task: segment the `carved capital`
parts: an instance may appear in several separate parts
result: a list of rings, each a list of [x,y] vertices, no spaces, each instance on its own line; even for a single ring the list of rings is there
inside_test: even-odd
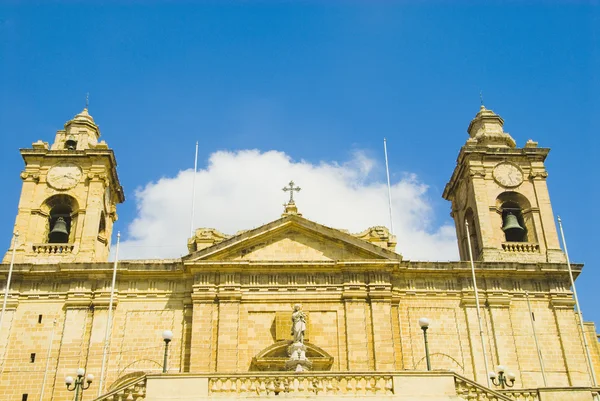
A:
[[[478,169],[473,168],[469,169],[469,176],[472,177],[478,177],[485,178],[486,175],[485,170],[481,169]]]
[[[87,177],[88,181],[98,181],[102,182],[106,185],[105,186],[109,184],[108,177],[105,173],[100,173],[88,172]]]
[[[544,170],[542,171],[531,171],[529,175],[530,180],[531,179],[535,179],[539,178],[542,179],[546,179],[548,176],[548,172]]]
[[[24,181],[28,181],[39,182],[40,177],[38,173],[33,173],[25,171],[23,171],[20,175],[21,179]]]

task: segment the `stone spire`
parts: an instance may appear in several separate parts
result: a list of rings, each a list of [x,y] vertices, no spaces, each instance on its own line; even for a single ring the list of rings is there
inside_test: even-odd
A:
[[[515,148],[516,144],[513,138],[507,133],[503,131],[504,120],[498,115],[491,110],[486,109],[484,105],[482,104],[479,111],[469,125],[467,131],[471,137],[467,141],[467,146],[505,147],[511,148]]]

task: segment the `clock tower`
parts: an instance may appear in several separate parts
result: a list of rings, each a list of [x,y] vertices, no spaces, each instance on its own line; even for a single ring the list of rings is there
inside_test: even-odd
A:
[[[565,258],[560,246],[546,181],[548,175],[544,163],[550,149],[538,147],[537,143],[530,140],[521,148],[517,147],[513,138],[503,130],[503,118],[482,106],[468,128],[469,138],[459,153],[456,167],[442,197],[452,202],[452,216],[455,222],[461,260],[469,260],[468,235],[471,241],[474,260],[485,261],[530,262],[564,262]],[[468,234],[465,223],[468,222]]]
[[[117,175],[115,155],[104,141],[99,141],[100,131],[86,108],[66,123],[63,130],[57,131],[53,145],[40,141],[33,143],[31,148],[20,150],[26,166],[21,175],[23,183],[14,230],[19,232],[15,260],[20,263],[103,262],[108,261],[112,227],[117,218],[116,205],[124,201],[124,194]],[[12,249],[8,249],[3,262],[9,262]]]

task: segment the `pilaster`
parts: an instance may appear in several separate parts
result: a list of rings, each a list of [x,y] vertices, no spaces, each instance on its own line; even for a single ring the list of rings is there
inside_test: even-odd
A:
[[[219,301],[218,306],[219,319],[218,320],[217,357],[217,363],[216,370],[220,372],[237,372],[238,358],[239,337],[240,299],[230,299]]]
[[[90,318],[90,307],[91,299],[88,298],[87,303],[81,302],[67,302],[65,305],[64,318],[60,343],[60,350],[56,367],[56,373],[53,392],[52,399],[67,399],[72,397],[72,393],[67,390],[64,384],[64,377],[69,376],[75,376],[75,371],[81,367],[87,370],[87,346],[86,339],[89,340],[87,331]],[[98,381],[92,384],[89,390],[92,393],[98,391]],[[95,372],[97,377],[99,372]]]
[[[567,369],[567,374],[570,386],[590,386],[591,384],[585,350],[583,343],[582,333],[580,331],[578,318],[573,309],[574,304],[574,300],[570,299],[551,299],[551,305],[554,311],[561,346],[565,360],[565,364]]]

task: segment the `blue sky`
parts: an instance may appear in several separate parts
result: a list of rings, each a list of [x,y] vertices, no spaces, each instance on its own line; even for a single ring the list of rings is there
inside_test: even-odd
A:
[[[440,195],[454,167],[458,151],[467,138],[466,128],[478,109],[480,89],[486,105],[505,118],[505,128],[521,146],[530,138],[553,150],[547,161],[549,187],[554,210],[564,220],[571,260],[587,264],[578,286],[586,319],[600,322],[596,284],[599,278],[597,245],[599,213],[594,201],[598,198],[596,168],[600,107],[599,5],[584,4],[528,4],[489,2],[481,6],[423,2],[333,3],[304,2],[211,3],[196,5],[77,5],[1,5],[0,10],[0,169],[4,195],[0,200],[0,241],[8,249],[21,183],[19,175],[23,165],[18,150],[39,139],[52,142],[55,131],[84,107],[86,91],[90,93],[90,111],[119,161],[119,174],[128,199],[119,209],[118,228],[126,239],[135,239],[133,222],[144,220],[144,197],[159,183],[184,177],[181,172],[192,167],[195,140],[200,141],[199,166],[209,172],[208,160],[226,160],[214,152],[237,152],[258,148],[253,160],[268,160],[264,152],[279,151],[288,167],[339,173],[336,166],[350,169],[359,188],[379,188],[385,179],[382,155],[382,138],[388,137],[391,175],[400,193],[407,185],[420,203],[409,207],[412,216],[427,216],[427,223],[418,227],[429,240],[450,224],[449,205]],[[260,199],[250,176],[243,183],[247,196]],[[272,219],[277,218],[283,199],[273,205]],[[311,192],[311,182],[298,182],[304,189],[300,196]],[[411,254],[399,240],[398,251]],[[205,205],[208,200],[196,198],[196,205]],[[319,221],[317,210],[307,217]],[[349,197],[360,192],[340,192]],[[286,182],[276,183],[278,191]]]

